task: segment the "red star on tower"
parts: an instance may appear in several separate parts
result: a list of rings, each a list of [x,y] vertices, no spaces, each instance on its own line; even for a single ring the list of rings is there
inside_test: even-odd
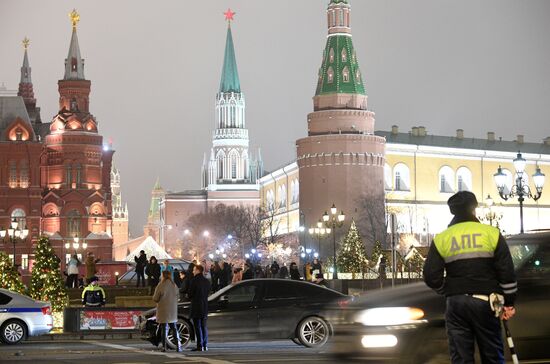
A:
[[[234,15],[237,13],[233,12],[229,7],[228,9],[225,13],[224,11],[225,21],[226,19],[229,23],[230,22],[234,20]]]

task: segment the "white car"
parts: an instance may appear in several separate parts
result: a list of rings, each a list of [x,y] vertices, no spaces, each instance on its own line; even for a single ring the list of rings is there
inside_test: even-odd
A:
[[[52,329],[53,325],[53,320],[51,312],[51,304],[47,302],[38,301],[31,298],[6,289],[0,289],[0,340],[7,344],[15,344],[29,336],[36,336],[49,333]]]

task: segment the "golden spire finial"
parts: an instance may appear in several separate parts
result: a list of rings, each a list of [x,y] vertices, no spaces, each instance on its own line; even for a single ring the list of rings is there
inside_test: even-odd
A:
[[[22,41],[23,46],[25,50],[27,49],[30,43],[30,39],[29,41],[28,37],[25,37]]]
[[[72,12],[71,12],[68,14],[70,19],[71,19],[73,28],[76,28],[78,21],[79,23],[80,17],[80,16],[76,10],[77,9],[73,9]]]

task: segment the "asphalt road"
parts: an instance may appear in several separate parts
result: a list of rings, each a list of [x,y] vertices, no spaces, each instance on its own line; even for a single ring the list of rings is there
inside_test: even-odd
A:
[[[126,364],[143,363],[222,364],[241,363],[245,364],[310,363],[337,363],[334,359],[325,354],[322,350],[314,350],[298,346],[290,341],[249,342],[241,343],[212,343],[208,352],[193,353],[186,349],[182,354],[171,351],[164,353],[155,348],[150,344],[140,340],[113,340],[88,341],[44,342],[27,342],[12,346],[0,345],[0,363],[34,362],[45,363],[75,363],[82,364],[87,363],[102,364],[111,363]]]

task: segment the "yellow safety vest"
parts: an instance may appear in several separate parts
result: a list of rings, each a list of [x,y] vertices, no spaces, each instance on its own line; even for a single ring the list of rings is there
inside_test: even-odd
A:
[[[477,258],[489,258],[493,257],[499,238],[500,231],[494,227],[476,222],[463,222],[451,226],[447,229],[434,237],[434,243],[439,253],[446,263],[450,263],[459,260]]]

